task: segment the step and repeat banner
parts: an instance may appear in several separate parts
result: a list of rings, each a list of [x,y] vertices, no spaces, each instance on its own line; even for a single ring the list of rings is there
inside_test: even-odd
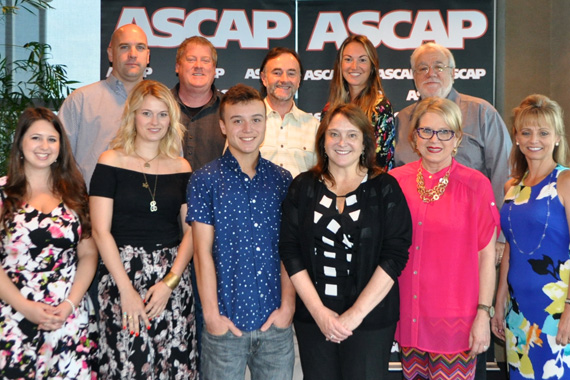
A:
[[[495,0],[401,0],[397,2],[380,1],[342,0],[313,1],[309,0],[241,0],[238,8],[235,1],[177,0],[101,0],[101,74],[103,78],[110,72],[106,49],[114,30],[124,24],[135,23],[146,32],[151,53],[151,62],[147,70],[147,78],[160,81],[171,87],[177,83],[174,67],[176,50],[180,43],[189,36],[200,35],[209,39],[217,49],[219,59],[215,84],[222,91],[239,82],[259,88],[259,67],[268,50],[278,46],[286,46],[298,51],[306,71],[297,101],[299,107],[318,116],[327,100],[334,59],[343,40],[350,34],[365,34],[376,47],[380,58],[380,73],[385,91],[397,111],[417,100],[409,59],[414,49],[426,41],[434,41],[449,48],[456,59],[455,87],[458,91],[483,98],[494,104],[495,72]]]

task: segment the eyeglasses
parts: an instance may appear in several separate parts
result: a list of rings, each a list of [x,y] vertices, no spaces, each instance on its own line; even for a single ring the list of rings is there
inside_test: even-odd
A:
[[[417,67],[417,68],[413,70],[414,72],[419,74],[424,75],[428,74],[430,68],[437,74],[442,73],[444,70],[449,69],[453,69],[453,67],[440,64],[438,64],[431,66],[425,65],[421,65]]]
[[[423,139],[430,139],[435,135],[437,136],[438,140],[443,141],[448,141],[452,139],[454,137],[455,133],[454,131],[446,129],[438,130],[434,130],[430,128],[417,128],[416,131],[419,137]]]

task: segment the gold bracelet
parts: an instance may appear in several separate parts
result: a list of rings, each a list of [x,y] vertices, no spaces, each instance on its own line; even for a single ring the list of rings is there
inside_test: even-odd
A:
[[[171,290],[175,289],[179,283],[181,279],[181,277],[177,275],[172,272],[169,272],[162,280]]]

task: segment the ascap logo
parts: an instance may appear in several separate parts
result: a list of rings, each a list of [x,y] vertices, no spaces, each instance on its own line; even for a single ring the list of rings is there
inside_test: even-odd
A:
[[[448,10],[445,18],[439,10],[396,10],[382,15],[380,11],[359,11],[351,14],[345,19],[341,11],[327,12],[320,12],[317,17],[308,44],[300,48],[310,51],[321,51],[326,44],[335,44],[338,49],[348,34],[362,34],[367,36],[376,47],[382,45],[395,50],[405,50],[414,49],[425,41],[434,41],[449,48],[456,49],[463,49],[466,39],[475,39],[484,35],[488,27],[488,20],[483,12],[476,10]],[[187,13],[184,8],[159,8],[150,18],[145,7],[123,7],[116,27],[131,23],[139,25],[146,33],[150,47],[175,48],[188,36],[201,35],[208,38],[216,48],[226,48],[230,41],[236,41],[242,49],[268,49],[270,41],[284,39],[293,33],[293,21],[288,13],[278,10],[225,9],[221,11],[210,8],[199,8]],[[204,32],[204,25],[214,26],[214,33],[209,35]],[[409,35],[399,35],[396,30],[409,30]]]
[[[319,12],[307,49],[308,51],[323,50],[325,44],[335,42],[337,50],[349,33],[366,35],[376,48],[381,44],[395,50],[414,49],[425,41],[434,41],[449,48],[463,48],[465,39],[472,39],[481,37],[487,31],[488,23],[485,13],[475,10],[447,10],[447,26],[440,10],[418,10],[414,20],[412,11],[406,10],[399,10],[387,13],[382,17],[380,11],[362,11],[353,13],[345,21],[341,12]],[[410,32],[408,36],[401,36],[395,33],[399,24],[410,24]]]

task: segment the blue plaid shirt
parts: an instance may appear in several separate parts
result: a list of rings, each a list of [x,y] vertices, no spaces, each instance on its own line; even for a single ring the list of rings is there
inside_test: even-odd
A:
[[[242,171],[237,161],[228,148],[222,157],[211,162],[193,174],[188,186],[188,209],[187,222],[195,221],[214,226],[214,239],[212,252],[216,270],[218,303],[220,314],[229,318],[240,330],[251,331],[259,329],[273,311],[281,306],[280,263],[278,248],[281,217],[281,204],[285,197],[292,178],[289,172],[260,157],[256,169],[256,174],[252,179]]]

